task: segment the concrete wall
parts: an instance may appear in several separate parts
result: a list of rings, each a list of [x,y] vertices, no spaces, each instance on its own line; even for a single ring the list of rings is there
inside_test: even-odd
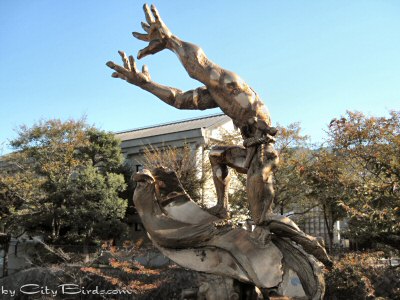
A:
[[[25,235],[17,239],[12,237],[11,239],[8,251],[8,274],[10,275],[21,270],[26,268],[31,265],[30,254],[34,253],[36,244],[39,243],[33,239]],[[4,276],[1,273],[3,269],[3,258],[0,258],[0,277]],[[35,237],[35,239],[42,239],[39,237]]]

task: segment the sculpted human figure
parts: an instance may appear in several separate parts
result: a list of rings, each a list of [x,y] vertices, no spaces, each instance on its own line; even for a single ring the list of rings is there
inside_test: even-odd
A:
[[[209,211],[219,217],[226,217],[228,213],[229,167],[247,175],[247,184],[246,189],[251,216],[257,226],[252,232],[227,225],[218,218],[203,210],[191,200],[180,183],[175,173],[162,167],[137,173],[134,178],[138,184],[133,197],[133,201],[145,227],[154,244],[167,256],[182,266],[201,272],[219,275],[252,284],[263,289],[277,288],[283,289],[287,272],[292,269],[299,277],[306,295],[311,299],[322,299],[324,292],[324,282],[321,268],[314,258],[331,268],[332,263],[324,248],[318,243],[317,239],[302,232],[294,222],[286,217],[272,214],[271,208],[274,196],[272,181],[272,173],[278,162],[278,156],[274,148],[276,129],[272,127],[269,113],[257,93],[236,74],[222,68],[209,60],[201,48],[193,44],[181,40],[171,33],[160,17],[155,7],[144,5],[144,10],[147,22],[142,22],[144,34],[133,32],[134,37],[149,43],[146,47],[138,52],[138,59],[168,49],[176,54],[190,77],[199,81],[204,85],[196,89],[184,92],[178,89],[153,82],[145,64],[141,72],[137,70],[134,57],[119,51],[123,62],[122,66],[110,61],[106,65],[114,70],[113,77],[122,79],[153,94],[168,104],[179,109],[195,109],[204,110],[218,107],[233,120],[235,126],[239,128],[244,141],[243,146],[215,147],[210,151],[210,158],[217,195],[217,205]],[[232,299],[226,292],[225,299]]]
[[[146,33],[132,33],[136,38],[149,43],[147,47],[139,51],[137,58],[139,59],[166,49],[173,51],[177,56],[190,77],[199,81],[204,85],[196,89],[184,92],[176,88],[165,86],[152,81],[147,67],[144,65],[141,72],[137,70],[133,56],[128,56],[123,52],[119,50],[123,63],[123,67],[110,61],[106,65],[114,70],[113,77],[122,79],[153,94],[168,104],[179,109],[195,109],[204,110],[218,107],[233,120],[234,125],[239,128],[244,141],[244,147],[239,146],[225,147],[214,147],[210,152],[210,160],[212,165],[213,177],[217,193],[217,205],[211,209],[211,212],[221,217],[228,216],[228,194],[230,177],[228,166],[247,175],[247,192],[249,205],[252,218],[256,224],[260,224],[267,220],[271,212],[271,207],[274,196],[272,181],[272,173],[278,161],[278,156],[273,146],[276,129],[272,127],[269,112],[257,93],[235,73],[224,69],[209,60],[201,48],[193,44],[183,41],[171,33],[160,17],[156,8],[152,5],[150,9],[146,3],[144,10],[147,22],[141,22],[142,27]]]

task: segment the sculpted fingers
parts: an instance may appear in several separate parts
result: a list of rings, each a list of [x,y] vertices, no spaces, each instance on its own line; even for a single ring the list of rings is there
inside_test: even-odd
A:
[[[152,4],[151,7],[151,11],[154,17],[156,22],[161,23],[162,23],[162,21],[159,13],[156,7]]]
[[[146,78],[149,82],[151,80],[151,78],[147,65],[143,65],[142,68],[142,73]]]
[[[165,49],[168,41],[172,34],[162,20],[159,13],[154,5],[151,5],[151,9],[146,3],[143,8],[147,22],[141,22],[141,26],[146,33],[144,34],[137,32],[132,33],[134,37],[145,42],[149,42],[148,46],[138,52],[137,58],[140,59],[148,55],[157,53]]]
[[[116,71],[116,73],[118,73],[126,77],[130,77],[129,76],[130,71],[119,65],[114,63],[115,62],[110,61],[106,63],[107,66]],[[113,73],[113,77],[117,77],[115,74],[115,76],[114,75],[115,73]],[[121,78],[122,77],[118,77],[119,78]]]
[[[152,80],[151,79],[148,69],[146,65],[143,65],[142,72],[138,72],[135,60],[132,55],[128,56],[122,51],[118,51],[122,59],[124,66],[121,66],[111,61],[107,62],[106,65],[115,71],[112,75],[113,78],[119,78],[124,80],[132,84],[139,86]]]
[[[124,66],[125,69],[130,70],[131,70],[130,62],[129,61],[127,56],[125,52],[121,51],[118,51],[118,52],[120,55],[122,59]]]
[[[122,74],[118,73],[119,72],[114,72],[113,74],[112,72],[112,77],[115,78],[119,78],[123,80],[127,81],[127,77]]]
[[[143,8],[147,22],[148,23],[150,24],[155,22],[154,18],[150,11],[149,6],[146,4],[144,4]]]
[[[132,32],[132,35],[136,38],[140,40],[148,42],[150,39],[149,34],[143,34],[136,32]]]
[[[130,55],[129,58],[129,60],[132,72],[136,73],[138,72],[136,67],[136,63],[132,55]]]
[[[146,56],[150,54],[148,51],[148,47],[146,47],[138,51],[137,58],[137,59],[141,59]]]
[[[157,9],[154,5],[151,5],[151,10],[155,18],[157,26],[158,26],[159,34],[160,34],[162,38],[167,38],[171,36],[171,33],[167,26],[163,22]]]
[[[141,25],[144,31],[146,31],[148,34],[150,31],[150,25],[144,22],[141,22]]]
[[[165,42],[159,39],[155,39],[150,42],[149,45],[138,52],[137,58],[140,59],[148,55],[157,53],[158,52],[164,49],[165,49]]]

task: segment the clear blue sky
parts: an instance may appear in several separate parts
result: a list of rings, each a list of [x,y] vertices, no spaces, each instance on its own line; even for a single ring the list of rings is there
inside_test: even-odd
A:
[[[400,109],[400,0],[313,1],[309,0],[265,1],[154,1],[166,23],[174,34],[185,40],[199,44],[211,59],[221,66],[237,73],[259,93],[271,112],[273,122],[285,125],[297,121],[301,122],[304,132],[312,137],[313,142],[323,140],[323,130],[332,118],[337,117],[349,110],[357,110],[376,115],[385,115],[389,109]],[[166,105],[153,96],[120,80],[111,78],[111,70],[104,65],[109,59],[119,63],[118,49],[135,55],[146,44],[131,37],[131,31],[141,31],[140,21],[144,20],[142,1],[58,0],[0,0],[0,144],[15,136],[14,128],[21,124],[31,125],[40,119],[57,118],[79,118],[86,114],[89,122],[105,130],[116,131],[215,113],[220,110],[201,111],[180,111]],[[154,81],[186,90],[200,85],[190,79],[172,53],[165,51],[154,56],[145,57],[139,64],[146,63]],[[3,146],[3,154],[10,151]]]

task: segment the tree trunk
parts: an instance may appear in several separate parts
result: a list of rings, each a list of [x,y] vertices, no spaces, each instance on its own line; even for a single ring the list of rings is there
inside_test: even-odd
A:
[[[333,225],[332,214],[329,212],[327,212],[327,207],[324,203],[323,207],[323,211],[325,224],[327,229],[328,237],[328,250],[329,254],[332,254],[333,248]]]
[[[61,225],[61,221],[56,210],[58,209],[54,209],[53,213],[52,224],[52,235],[51,237],[53,242],[58,239],[60,235]]]
[[[376,238],[378,242],[388,245],[398,250],[400,250],[400,237],[399,235],[391,234],[381,234],[380,236]]]
[[[8,276],[8,253],[11,237],[11,235],[10,234],[0,233],[0,249],[3,249],[3,264],[2,277],[4,277]]]
[[[88,241],[85,239],[83,246],[83,253],[84,259],[84,263],[88,263],[90,261],[89,246]]]
[[[91,239],[92,238],[90,238],[93,231],[93,227],[91,227],[88,231],[84,240],[83,248],[84,262],[84,263],[88,263],[90,260],[90,255],[89,246]]]

